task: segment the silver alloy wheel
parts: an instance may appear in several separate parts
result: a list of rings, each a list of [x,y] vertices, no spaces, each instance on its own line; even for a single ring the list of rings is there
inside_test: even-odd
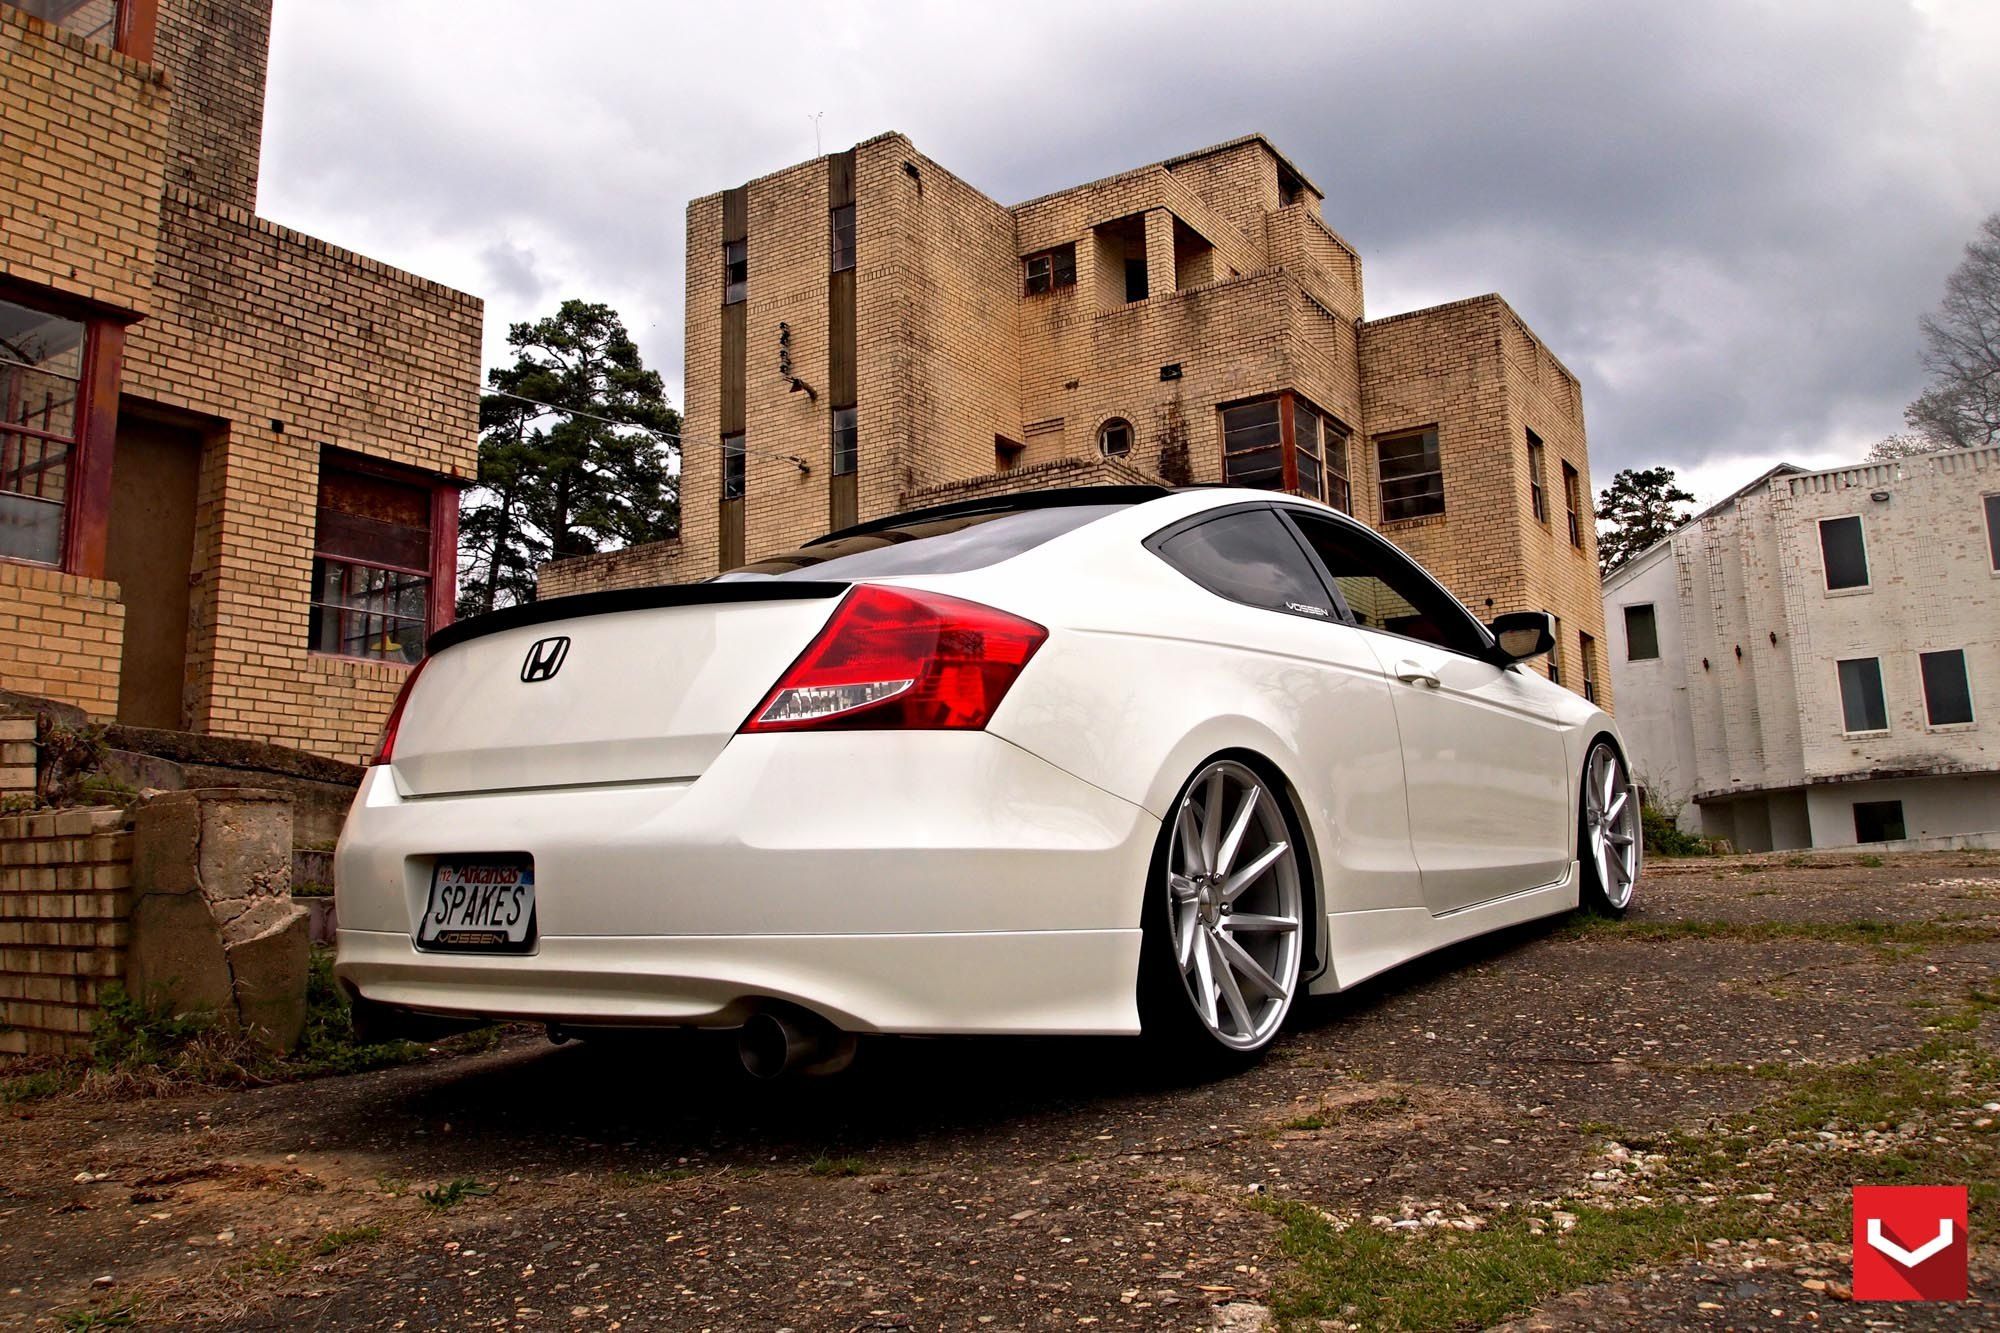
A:
[[[1594,747],[1587,762],[1584,783],[1584,825],[1600,889],[1611,908],[1622,909],[1629,904],[1640,872],[1641,832],[1639,804],[1622,762],[1611,745],[1600,743]]]
[[[1177,810],[1167,866],[1171,935],[1175,961],[1197,1016],[1219,1042],[1235,1050],[1255,1050],[1270,1040],[1287,1014],[1300,970],[1301,888],[1296,851],[1282,810],[1260,776],[1236,761],[1213,761],[1191,782]]]

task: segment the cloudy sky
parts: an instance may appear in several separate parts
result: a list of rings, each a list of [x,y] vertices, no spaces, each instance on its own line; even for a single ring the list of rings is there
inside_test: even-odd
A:
[[[814,112],[828,151],[893,128],[970,182],[1008,204],[1258,128],[1326,191],[1325,217],[1363,252],[1370,317],[1498,289],[1583,379],[1597,483],[1622,466],[1674,465],[1708,501],[1782,458],[1813,466],[1849,461],[1890,430],[1920,385],[1916,327],[1982,215],[2000,208],[2000,5],[1987,0],[1796,0],[1792,3],[1344,0],[1337,4],[860,5],[811,3],[682,5],[648,0],[276,0],[261,207],[267,216],[486,297],[488,364],[503,355],[505,328],[574,295],[616,306],[680,401],[683,211],[689,199],[814,155]]]

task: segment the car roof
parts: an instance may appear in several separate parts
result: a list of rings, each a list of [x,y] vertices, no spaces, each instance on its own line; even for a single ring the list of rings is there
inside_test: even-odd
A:
[[[1134,505],[1176,494],[1176,488],[1151,485],[1109,485],[1060,488],[1044,488],[978,498],[906,511],[832,531],[803,544],[802,549],[860,535],[968,515],[1019,512],[1051,508],[1093,505]]]

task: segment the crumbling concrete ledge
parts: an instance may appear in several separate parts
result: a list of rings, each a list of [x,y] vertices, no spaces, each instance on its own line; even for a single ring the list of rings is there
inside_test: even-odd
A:
[[[287,796],[255,788],[201,788],[157,794],[134,810],[133,903],[126,987],[140,1003],[184,1014],[204,1013],[276,1051],[290,1051],[304,1030],[310,949],[307,909],[291,900],[292,808]]]

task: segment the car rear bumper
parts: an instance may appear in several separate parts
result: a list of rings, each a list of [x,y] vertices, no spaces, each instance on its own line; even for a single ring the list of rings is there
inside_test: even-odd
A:
[[[438,1012],[578,1023],[735,1025],[762,1000],[803,1004],[847,1030],[916,1033],[1135,1033],[1140,904],[1159,825],[1151,815],[985,732],[738,736],[697,780],[407,798],[387,767],[369,770],[336,853],[340,977],[372,1001]],[[419,951],[411,940],[438,856],[522,852],[534,858],[538,939],[531,954],[507,956]]]

